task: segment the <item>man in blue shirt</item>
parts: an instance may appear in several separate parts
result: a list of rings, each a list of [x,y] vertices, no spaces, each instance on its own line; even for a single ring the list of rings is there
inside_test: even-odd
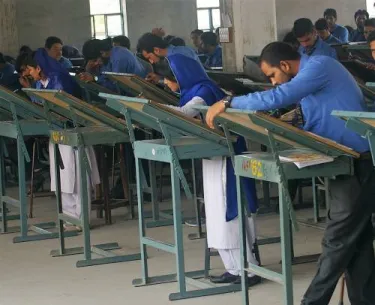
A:
[[[365,40],[366,42],[370,34],[374,31],[375,31],[375,18],[369,18],[371,19],[367,19],[364,24],[364,34]]]
[[[289,45],[279,42],[274,42],[265,47],[260,57],[261,70],[268,76],[274,85],[280,85],[273,89],[232,98],[227,97],[210,107],[206,117],[207,124],[213,129],[214,118],[229,107],[237,109],[258,110],[269,110],[276,109],[297,103],[302,111],[303,119],[303,129],[345,145],[362,154],[360,159],[354,160],[354,176],[340,176],[331,181],[331,204],[327,224],[322,243],[322,254],[319,260],[317,272],[301,303],[307,305],[328,305],[340,277],[346,272],[347,287],[351,304],[375,304],[375,264],[371,220],[371,213],[375,196],[375,173],[369,154],[369,146],[367,140],[346,128],[344,121],[330,115],[333,110],[360,111],[365,111],[363,96],[361,91],[352,75],[338,61],[326,56],[303,57]]]
[[[339,39],[342,43],[346,43],[349,42],[349,34],[348,30],[344,27],[336,24],[337,18],[337,14],[336,10],[332,8],[329,8],[324,11],[324,17],[327,21],[328,23],[329,29],[332,35]]]
[[[62,53],[63,43],[61,39],[57,37],[51,36],[46,39],[45,44],[45,48],[47,51],[48,55],[58,61],[64,68],[69,69],[73,67],[73,66],[70,60],[62,56]]]
[[[317,33],[311,20],[306,18],[301,18],[294,22],[293,32],[300,44],[298,51],[301,55],[313,56],[320,55],[330,56],[331,57],[337,59],[337,54],[335,50],[330,46],[326,43],[321,40]]]
[[[318,19],[315,24],[315,28],[320,38],[326,43],[330,45],[335,44],[341,44],[340,40],[335,37],[329,32],[328,25],[327,21],[323,18],[319,19]]]
[[[222,47],[217,43],[218,39],[216,34],[211,32],[206,32],[201,35],[200,40],[201,38],[201,45],[204,52],[207,56],[207,59],[204,65],[209,68],[222,68],[223,64],[222,63]]]
[[[101,73],[106,72],[125,73],[138,75],[143,78],[146,76],[146,70],[134,54],[124,47],[114,47],[107,41],[94,39],[85,43],[82,50],[83,55],[87,63],[87,70],[91,73],[83,73],[79,75],[80,79],[88,82],[96,80],[101,85],[106,87],[111,90],[115,90],[116,88],[114,84],[106,78],[107,77]]]
[[[357,29],[352,32],[349,39],[352,42],[359,42],[366,41],[366,39],[364,35],[364,25],[366,20],[369,19],[369,15],[367,11],[365,10],[361,10],[361,9],[356,11],[354,17],[357,27]]]
[[[181,54],[190,58],[192,58],[200,63],[198,55],[192,48],[184,46],[178,46],[168,45],[168,43],[159,36],[151,33],[146,33],[139,39],[137,48],[138,52],[142,53],[142,56],[152,64],[157,64],[163,59],[170,55],[177,54]],[[156,83],[161,82],[161,77],[155,73],[149,73],[146,79],[151,82]]]

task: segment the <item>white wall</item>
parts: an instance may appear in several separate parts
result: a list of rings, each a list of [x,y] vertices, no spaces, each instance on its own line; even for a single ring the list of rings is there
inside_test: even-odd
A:
[[[126,0],[127,19],[129,40],[131,40],[132,49],[135,49],[139,38],[146,32],[150,32],[153,27],[161,27],[165,29],[167,35],[174,35],[183,38],[187,44],[190,44],[190,35],[191,31],[197,28],[197,23],[196,0]]]
[[[1,52],[7,55],[11,55],[15,56],[17,54],[18,44],[18,35],[16,19],[16,6],[14,0],[0,0],[0,52]]]
[[[278,38],[282,39],[285,34],[293,28],[293,24],[296,19],[304,17],[309,18],[314,22],[318,19],[323,17],[323,13],[326,8],[332,8],[336,9],[338,16],[337,24],[355,26],[354,17],[354,13],[359,9],[366,9],[366,0],[276,0],[276,13],[278,33]]]

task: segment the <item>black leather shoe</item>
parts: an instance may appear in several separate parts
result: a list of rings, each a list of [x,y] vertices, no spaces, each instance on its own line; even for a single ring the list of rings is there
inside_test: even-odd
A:
[[[248,286],[249,288],[258,284],[261,283],[262,278],[260,276],[254,275],[256,276],[248,277]],[[241,284],[241,277],[239,276],[238,280],[233,283],[235,284]]]
[[[210,281],[215,284],[225,284],[234,283],[239,280],[241,279],[240,276],[233,275],[227,272],[219,276],[212,276],[210,277]]]

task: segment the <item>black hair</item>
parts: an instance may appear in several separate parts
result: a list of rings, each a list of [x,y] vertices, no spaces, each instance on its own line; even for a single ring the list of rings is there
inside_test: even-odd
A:
[[[19,54],[26,53],[30,54],[32,53],[32,49],[28,46],[27,45],[23,45],[19,50]]]
[[[51,36],[47,38],[45,42],[45,48],[47,49],[51,49],[54,44],[59,44],[63,45],[63,43],[61,39],[57,37],[53,36]]]
[[[307,18],[300,18],[294,22],[293,30],[293,34],[294,34],[296,38],[300,38],[304,36],[313,32],[314,26],[311,20]]]
[[[157,74],[163,77],[168,80],[175,82],[177,82],[177,81],[173,72],[170,67],[170,66],[167,60],[162,60],[164,61],[160,61],[157,66]]]
[[[192,31],[191,34],[194,34],[199,36],[204,33],[203,31],[199,29],[196,29]]]
[[[121,36],[117,36],[112,39],[112,42],[115,43],[119,44],[119,45],[128,49],[130,49],[131,45],[130,41],[128,37],[123,35],[119,35]]]
[[[284,37],[282,41],[282,42],[290,44],[294,48],[299,46],[300,44],[299,42],[293,33],[294,32],[288,32]]]
[[[217,35],[215,33],[211,32],[204,32],[200,37],[201,40],[203,44],[212,46],[216,46],[218,45],[217,40]]]
[[[321,18],[319,19],[315,22],[315,26],[316,30],[321,31],[328,30],[328,23],[325,18]]]
[[[182,38],[178,37],[172,37],[169,41],[169,45],[178,46],[186,46],[186,44],[184,40]]]
[[[337,18],[337,12],[336,10],[332,8],[329,8],[325,10],[324,13],[323,17],[329,16],[333,16],[336,20]]]
[[[370,43],[373,41],[375,41],[375,31],[374,31],[370,33],[368,37],[367,42]]]
[[[354,20],[356,20],[358,16],[363,15],[365,15],[367,20],[368,18],[369,20],[369,14],[366,10],[362,9],[360,9],[356,11],[354,15]]]
[[[348,31],[350,35],[354,30],[354,28],[348,25],[347,25],[345,27]]]
[[[138,41],[137,50],[140,52],[145,51],[148,53],[152,53],[154,50],[154,48],[158,48],[165,49],[168,47],[168,43],[159,36],[156,35],[151,33],[145,33]]]
[[[271,66],[276,67],[280,66],[280,62],[282,61],[291,60],[299,60],[301,56],[300,55],[297,50],[296,50],[290,45],[286,43],[282,42],[273,42],[264,47],[264,48],[261,53],[259,61],[260,62],[264,61],[265,62]]]
[[[64,45],[62,49],[62,53],[64,57],[69,58],[78,58],[82,57],[78,49],[72,46]]]
[[[0,52],[0,64],[5,64],[6,62],[6,61],[3,54]]]
[[[98,39],[91,39],[93,40],[86,41],[83,46],[82,51],[83,57],[84,55],[85,60],[95,60],[102,56],[101,55],[102,41]]]
[[[366,26],[375,27],[375,18],[369,18],[371,19],[367,19],[364,24],[364,26]]]

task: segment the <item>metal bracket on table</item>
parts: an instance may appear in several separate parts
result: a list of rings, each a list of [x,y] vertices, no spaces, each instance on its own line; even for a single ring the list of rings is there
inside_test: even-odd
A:
[[[21,126],[20,126],[15,105],[12,103],[10,103],[10,107],[12,114],[13,119],[16,126],[17,132],[17,137],[21,146],[21,149],[24,155],[26,162],[28,162],[28,164],[31,160],[25,144],[24,139],[22,132]]]

